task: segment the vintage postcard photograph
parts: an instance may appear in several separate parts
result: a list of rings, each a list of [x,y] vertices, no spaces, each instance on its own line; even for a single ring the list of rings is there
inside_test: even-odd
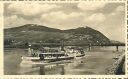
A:
[[[125,3],[113,2],[102,2],[89,2],[67,3],[35,3],[29,2],[31,3],[4,3],[4,61],[4,75],[126,75],[125,63],[126,62],[125,57],[125,39],[126,35],[125,32],[126,28],[125,23]]]

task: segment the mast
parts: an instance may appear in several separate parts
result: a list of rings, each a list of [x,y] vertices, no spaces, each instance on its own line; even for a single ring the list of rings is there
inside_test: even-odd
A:
[[[27,45],[29,46],[28,51],[28,55],[31,56],[31,44]]]
[[[61,44],[61,51],[65,51],[64,48],[64,41],[62,39]]]

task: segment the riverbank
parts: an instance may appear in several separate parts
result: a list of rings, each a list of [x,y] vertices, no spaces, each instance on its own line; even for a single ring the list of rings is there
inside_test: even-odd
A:
[[[113,74],[120,75],[124,75],[125,73],[125,54],[124,54],[122,55],[121,55],[117,57],[116,56],[116,61],[109,67],[106,69],[106,74],[109,75],[115,75]]]

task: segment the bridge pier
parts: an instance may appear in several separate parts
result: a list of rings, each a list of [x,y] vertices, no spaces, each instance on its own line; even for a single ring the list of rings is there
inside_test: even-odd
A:
[[[89,52],[91,49],[91,44],[89,44]]]
[[[116,47],[116,51],[120,51],[119,50],[118,46],[119,48],[118,44]]]

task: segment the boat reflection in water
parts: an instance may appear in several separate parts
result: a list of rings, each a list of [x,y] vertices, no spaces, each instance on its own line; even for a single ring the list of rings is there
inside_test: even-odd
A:
[[[50,65],[48,66],[40,66],[39,74],[42,75],[52,74],[50,75],[54,74],[52,75],[57,74],[64,75],[65,73],[64,65]]]
[[[82,60],[83,59],[75,59],[73,60],[69,61],[71,62],[63,62],[62,60],[62,63],[56,64],[43,65],[42,63],[42,65],[40,64],[36,65],[38,64],[30,65],[22,64],[24,65],[20,66],[20,69],[19,74],[23,74],[21,75],[25,74],[29,74],[27,75],[31,74],[46,75],[56,75],[54,74],[59,75],[64,75],[68,73],[72,73],[73,71],[70,70],[71,68],[75,70],[76,70],[77,66],[81,66],[79,65],[84,64]]]
[[[45,75],[45,67],[44,66],[40,66],[39,74],[41,75]]]
[[[48,74],[53,75],[57,74],[60,75],[64,75],[65,73],[65,67],[64,69],[65,65],[63,64],[55,64],[51,65],[45,65],[47,66],[41,65],[35,66],[27,67],[29,66],[25,67],[25,66],[20,68],[19,74],[23,74],[21,75],[25,74],[29,74],[28,75],[33,73],[33,74],[44,75],[50,75]],[[37,73],[34,73],[35,71]]]
[[[77,59],[77,62],[74,58],[74,61],[73,59],[71,63],[68,63],[59,64],[45,65],[47,66],[40,65],[39,68],[40,68],[39,73],[41,75],[49,75],[47,74],[54,75],[56,74],[61,75],[65,75],[66,73],[70,73],[74,72],[70,70],[71,68],[75,70],[76,70],[77,67],[81,65],[82,65],[86,64],[81,60],[83,59]]]
[[[43,66],[45,65],[41,65],[37,66],[39,67],[39,74],[42,75],[56,75],[54,74],[59,75],[65,75],[67,71],[67,73],[72,73],[72,71],[70,71],[70,68],[73,68],[74,69],[78,66],[84,63],[80,60],[76,61],[77,60],[72,60],[75,62],[61,64],[55,64],[49,65]]]

